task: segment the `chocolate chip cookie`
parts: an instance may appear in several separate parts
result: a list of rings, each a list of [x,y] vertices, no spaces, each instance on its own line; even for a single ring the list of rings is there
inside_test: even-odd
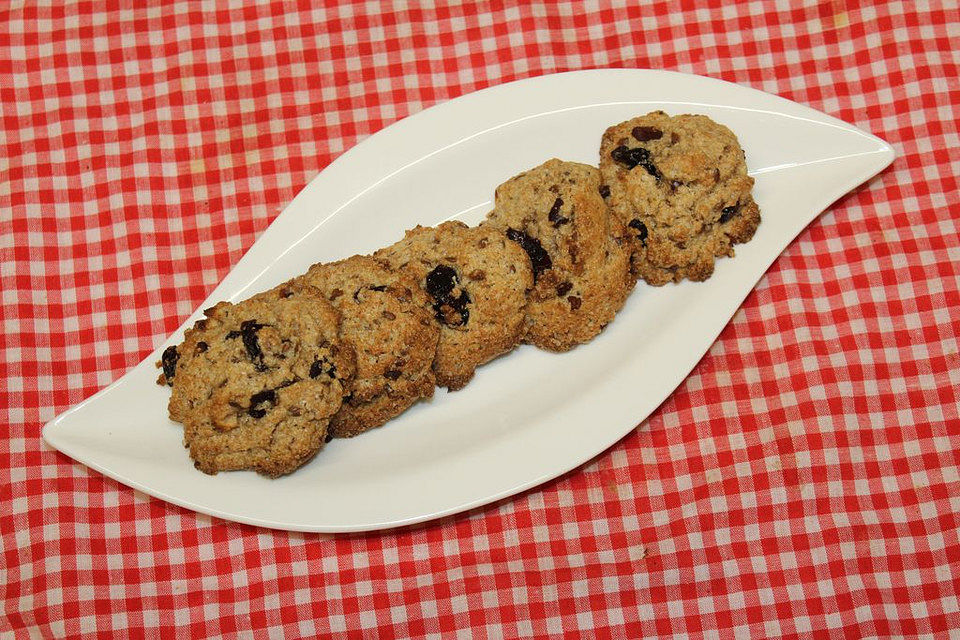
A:
[[[381,425],[403,412],[420,399],[433,397],[435,379],[431,366],[436,352],[440,329],[427,310],[427,295],[409,275],[394,270],[384,263],[369,256],[354,256],[338,262],[314,265],[300,280],[317,288],[341,314],[341,337],[352,346],[356,354],[356,374],[348,384],[348,394],[341,408],[331,419],[329,433],[336,437],[350,437]]]
[[[656,111],[609,128],[603,136],[600,153],[600,168],[607,202],[613,212],[633,233],[633,267],[636,274],[650,284],[658,286],[687,279],[703,282],[713,274],[715,257],[734,256],[733,245],[749,241],[760,223],[760,211],[751,194],[753,179],[747,175],[744,153],[735,135],[727,128],[702,115],[682,115],[671,117],[661,111]]]
[[[355,368],[354,350],[339,339],[340,316],[315,288],[293,281],[236,304],[222,302],[204,312],[206,316],[187,332],[183,343],[163,353],[161,381],[173,385],[169,408],[170,418],[184,424],[184,441],[197,468],[211,475],[220,471],[250,469],[272,477],[289,473],[305,463],[323,446],[330,418],[339,410]]]
[[[440,337],[433,367],[438,384],[453,390],[462,388],[473,376],[476,367],[514,348],[524,334],[526,295],[533,282],[530,261],[519,245],[494,228],[471,228],[460,222],[446,222],[436,227],[418,227],[407,232],[404,238],[393,245],[375,252],[375,257],[386,260],[392,267],[409,273],[428,296],[428,311],[440,328]]]
[[[598,169],[583,164],[553,159],[502,184],[496,190],[495,207],[481,226],[498,228],[526,251],[530,258],[535,281],[527,304],[525,341],[550,351],[566,351],[595,337],[614,317],[625,301],[635,282],[630,270],[630,252],[623,225],[609,213],[600,192],[600,178]]]

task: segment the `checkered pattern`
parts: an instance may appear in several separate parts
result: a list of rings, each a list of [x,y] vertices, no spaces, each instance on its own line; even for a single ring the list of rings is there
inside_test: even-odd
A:
[[[960,353],[960,138],[960,16],[954,2],[655,2],[424,3],[403,2],[135,3],[149,8],[106,8],[115,3],[13,1],[0,8],[0,305],[0,418],[0,634],[43,636],[185,637],[233,634],[470,637],[540,636],[580,630],[585,637],[940,637],[960,633]],[[88,470],[41,444],[40,425],[123,374],[180,324],[298,190],[337,155],[381,127],[432,104],[490,85],[551,72],[594,67],[664,68],[722,78],[808,104],[884,137],[899,151],[893,167],[838,202],[784,252],[688,380],[636,431],[589,464],[525,495],[454,518],[399,531],[337,537],[274,532],[215,520],[146,497]]]

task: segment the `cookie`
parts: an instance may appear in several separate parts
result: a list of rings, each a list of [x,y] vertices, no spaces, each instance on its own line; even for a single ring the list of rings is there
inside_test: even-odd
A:
[[[637,276],[656,286],[685,279],[702,282],[713,274],[715,257],[734,256],[733,245],[749,241],[760,223],[760,211],[751,194],[753,179],[747,175],[745,156],[734,134],[727,128],[702,115],[682,115],[671,117],[661,111],[656,111],[609,128],[603,136],[600,153],[600,168],[608,205],[621,222],[633,231],[633,267]]]
[[[404,238],[393,245],[375,252],[375,257],[386,260],[393,268],[407,272],[428,295],[428,311],[440,328],[440,336],[433,367],[437,383],[452,390],[460,389],[473,377],[476,367],[514,348],[521,340],[525,326],[526,292],[533,285],[530,260],[521,248],[496,229],[469,227],[453,220],[435,227],[418,227],[407,232]]]
[[[169,411],[171,419],[184,424],[184,441],[197,468],[211,475],[220,471],[248,469],[273,477],[289,473],[308,461],[324,444],[329,420],[340,408],[355,367],[353,350],[339,339],[340,316],[315,288],[299,283],[288,283],[236,304],[222,302],[204,312],[207,316],[186,333],[183,343],[164,352],[162,381],[172,385]]]
[[[496,190],[495,207],[481,226],[494,226],[528,251],[534,270],[535,285],[530,292],[526,313],[525,341],[550,351],[565,351],[592,339],[608,324],[623,305],[635,282],[630,270],[630,253],[623,226],[618,219],[610,215],[600,193],[599,170],[587,165],[553,159],[502,184]]]
[[[314,265],[300,280],[317,288],[341,314],[340,336],[353,347],[356,355],[356,375],[348,382],[348,394],[339,410],[331,419],[329,433],[334,437],[350,437],[381,425],[403,412],[420,399],[432,397],[435,385],[432,363],[436,352],[440,330],[427,309],[427,296],[409,275],[392,270],[384,263],[368,256],[355,256],[338,262]]]

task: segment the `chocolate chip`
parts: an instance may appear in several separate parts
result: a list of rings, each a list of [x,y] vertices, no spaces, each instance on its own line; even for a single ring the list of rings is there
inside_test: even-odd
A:
[[[194,329],[201,330],[205,329],[207,326],[207,320],[205,319],[201,319],[196,321],[194,325]]]
[[[258,323],[254,320],[242,321],[240,331],[231,331],[226,336],[227,339],[241,337],[244,346],[250,359],[254,362],[255,366],[258,371],[265,371],[266,367],[263,362],[263,354],[258,341],[257,332],[266,325]]]
[[[638,166],[642,166],[647,172],[658,180],[662,177],[659,171],[652,162],[650,151],[641,147],[634,148],[632,149],[624,145],[620,145],[611,152],[611,159],[631,170]]]
[[[552,223],[555,228],[569,222],[569,218],[560,215],[560,211],[564,203],[562,199],[558,197],[554,202],[548,214],[548,220]]]
[[[175,346],[171,346],[166,348],[162,354],[161,359],[163,374],[168,385],[171,385],[176,372],[176,368],[179,358],[179,354]]]
[[[645,142],[662,138],[663,134],[662,130],[651,126],[637,126],[632,129],[632,134],[635,139],[641,142]]]
[[[638,231],[637,237],[645,246],[648,235],[648,230],[645,224],[640,220],[635,218],[628,223],[628,227],[632,228]]]
[[[567,299],[571,307],[571,309],[575,311],[580,308],[582,302],[580,297],[574,296],[569,296]]]
[[[384,372],[384,377],[394,381],[400,378],[402,372],[399,370],[392,369]]]
[[[208,349],[208,344],[203,341],[199,341],[195,346],[194,355],[198,355],[207,351]]]
[[[324,438],[324,442],[327,443],[331,442],[334,438],[333,434],[331,432],[327,432]]]
[[[719,223],[724,223],[728,221],[734,217],[739,211],[740,207],[740,203],[739,202],[733,205],[725,207],[721,210],[721,214],[719,218]]]
[[[425,283],[425,287],[428,293],[434,298],[438,300],[449,295],[459,282],[459,277],[455,269],[449,266],[441,264],[437,266],[426,276]]]
[[[309,375],[311,378],[315,379],[325,373],[331,378],[335,378],[336,370],[336,366],[325,357],[318,358],[320,359],[315,359],[310,368]]]
[[[609,185],[603,184],[599,188],[599,192],[602,198],[608,198],[611,194]]]
[[[267,389],[253,395],[250,400],[250,404],[248,410],[248,414],[254,418],[259,419],[265,416],[267,412],[275,406],[276,402],[276,392],[272,389]]]
[[[572,283],[568,282],[563,282],[557,286],[556,291],[558,296],[561,297],[567,294],[572,288]]]
[[[535,283],[539,275],[552,267],[552,261],[549,255],[543,248],[538,240],[520,231],[509,228],[506,234],[509,239],[519,244],[528,255],[531,261],[534,283]]]

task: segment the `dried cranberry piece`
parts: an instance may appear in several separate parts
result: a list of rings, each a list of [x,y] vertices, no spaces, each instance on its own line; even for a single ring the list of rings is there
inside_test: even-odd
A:
[[[531,261],[534,283],[540,274],[552,267],[552,261],[548,253],[543,248],[538,240],[522,232],[515,229],[509,228],[506,235],[511,240],[519,244],[527,254]]]
[[[161,357],[162,371],[168,385],[172,385],[172,381],[176,372],[176,368],[179,358],[179,353],[174,345],[165,349]]]
[[[455,269],[447,265],[440,265],[435,267],[426,277],[426,289],[429,294],[436,299],[448,296],[459,282],[459,277]]]
[[[558,197],[554,202],[548,214],[548,220],[552,223],[555,228],[569,222],[569,218],[560,215],[560,211],[564,203],[562,199]]]
[[[369,286],[358,288],[353,295],[354,300],[359,303],[360,301],[359,297],[360,293],[364,290],[370,290],[380,292],[386,291],[387,287],[386,285],[377,285],[375,286]]]
[[[310,367],[309,376],[314,379],[325,373],[331,378],[335,378],[336,370],[336,366],[325,357],[314,360]]]
[[[739,211],[740,207],[740,203],[739,202],[733,205],[725,207],[721,210],[721,214],[719,218],[719,223],[724,223],[728,221],[734,217]]]
[[[434,315],[438,322],[451,327],[462,326],[468,323],[470,315],[467,305],[472,301],[469,295],[466,291],[462,291],[456,298],[449,295],[443,296],[435,301],[433,305]]]
[[[231,331],[226,336],[227,339],[232,339],[240,336],[249,357],[258,371],[265,371],[267,367],[263,364],[263,353],[259,345],[257,333],[262,328],[267,325],[258,323],[254,320],[246,320],[241,323],[241,327],[239,331]]]
[[[275,406],[276,402],[276,392],[272,389],[267,389],[253,395],[250,400],[250,404],[248,410],[248,414],[255,419],[259,419],[265,416],[267,412]]]
[[[460,277],[456,270],[447,265],[438,265],[426,276],[425,285],[426,290],[434,299],[433,309],[436,320],[441,323],[452,327],[465,325],[469,319],[469,311],[467,306],[472,301],[468,293],[462,290],[457,297],[450,295],[460,282]]]
[[[638,238],[645,247],[645,242],[648,236],[648,230],[645,224],[640,220],[635,218],[628,223],[628,227],[632,228],[638,231]]]
[[[641,142],[645,142],[662,138],[663,134],[662,130],[651,126],[637,126],[632,129],[632,134],[635,139]]]
[[[637,166],[641,166],[651,175],[659,181],[662,177],[659,171],[652,162],[650,151],[642,147],[639,147],[631,149],[624,145],[620,145],[611,152],[611,158],[620,164],[631,170]]]

